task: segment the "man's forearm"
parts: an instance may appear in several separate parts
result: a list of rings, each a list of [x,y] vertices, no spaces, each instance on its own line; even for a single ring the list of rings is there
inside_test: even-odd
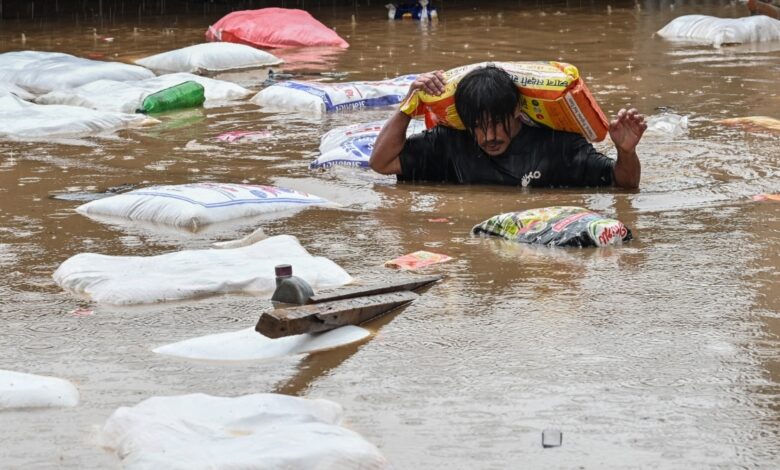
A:
[[[370,159],[370,167],[375,171],[382,174],[401,174],[401,169],[399,156],[403,149],[406,141],[406,132],[411,119],[410,117],[402,112],[398,111],[389,119],[377,137]]]
[[[628,152],[619,151],[617,160],[613,170],[613,176],[614,184],[621,187],[631,189],[638,188],[641,175],[641,165],[636,151]]]

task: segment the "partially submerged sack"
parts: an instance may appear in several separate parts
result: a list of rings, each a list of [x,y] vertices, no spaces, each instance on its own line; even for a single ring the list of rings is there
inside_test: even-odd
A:
[[[106,111],[112,111],[133,113],[141,107],[145,98],[150,95],[179,84],[190,81],[200,84],[203,88],[203,94],[206,106],[227,101],[243,99],[250,95],[250,91],[234,83],[199,76],[188,73],[175,73],[133,82],[121,82],[113,80],[99,80],[73,89],[53,91],[37,98],[36,102],[40,104],[64,104]]]
[[[472,228],[472,234],[483,234],[500,237],[516,242],[554,246],[585,247],[600,247],[619,244],[632,238],[631,231],[620,221],[603,217],[596,213],[580,207],[562,206],[555,206],[516,212],[504,213],[490,218]]]
[[[44,407],[72,407],[77,405],[79,401],[79,392],[71,382],[63,379],[4,370],[0,370],[0,410],[6,409]]]
[[[256,10],[233,11],[208,28],[206,35],[207,40],[247,44],[254,47],[275,48],[314,46],[327,46],[345,48],[349,47],[348,43],[333,30],[325,26],[305,11],[296,9],[274,8],[265,8]]]
[[[229,361],[257,360],[304,354],[335,348],[362,340],[370,335],[369,330],[353,325],[347,325],[324,333],[295,335],[272,339],[260,334],[252,327],[233,332],[213,334],[189,339],[155,348],[153,352],[160,354],[191,359]]]
[[[0,55],[0,66],[8,66],[11,71],[2,73],[0,79],[13,83],[35,94],[43,94],[54,90],[69,89],[84,85],[102,79],[121,81],[134,81],[155,77],[154,73],[142,67],[115,62],[96,61],[58,53],[39,53],[31,51],[14,52]]]
[[[124,128],[141,126],[149,122],[149,118],[141,115],[98,111],[74,106],[63,106],[57,105],[45,106],[27,102],[13,95],[0,95],[0,139],[20,140],[59,137],[70,137],[92,135],[110,132]]]
[[[317,113],[329,112],[399,104],[407,94],[409,86],[415,79],[416,75],[406,75],[389,80],[377,81],[331,83],[296,81],[288,81],[276,83],[262,90],[252,98],[251,102],[270,110],[281,111],[303,111]]]
[[[268,238],[241,248],[217,248],[198,250],[187,250],[154,256],[110,256],[91,253],[84,253],[73,256],[61,264],[53,275],[55,282],[64,289],[97,302],[118,305],[130,305],[183,300],[223,294],[249,294],[269,299],[276,287],[274,266],[281,264],[291,264],[297,276],[303,278],[315,289],[335,288],[351,282],[352,278],[339,266],[327,258],[311,256],[293,236],[282,235]]]
[[[761,131],[780,132],[780,120],[766,116],[750,116],[746,117],[742,117],[723,119],[715,122],[734,127],[740,127],[748,131]]]
[[[780,41],[780,20],[761,15],[741,18],[720,18],[702,15],[686,15],[674,19],[663,28],[657,32],[658,36],[671,41],[685,41],[699,43],[710,44],[715,47],[731,44],[739,44],[774,41]]]
[[[77,212],[87,216],[121,218],[171,226],[196,232],[201,228],[211,224],[274,212],[298,209],[307,206],[332,204],[323,198],[294,190],[269,186],[241,184],[215,183],[195,183],[180,185],[156,186],[136,190],[114,196],[93,201],[78,207]]]
[[[590,141],[602,141],[608,132],[609,123],[582,79],[576,67],[564,62],[486,62],[458,67],[445,72],[446,85],[445,92],[438,96],[428,94],[422,91],[415,92],[401,106],[401,110],[411,116],[425,116],[429,128],[439,124],[463,130],[464,126],[457,112],[454,98],[458,83],[470,71],[490,65],[494,65],[508,72],[519,89],[521,96],[521,105],[527,126],[537,124],[554,129],[581,134]]]
[[[247,45],[224,42],[199,44],[171,51],[158,54],[134,61],[135,63],[159,73],[189,72],[194,73],[211,73],[232,70],[255,68],[280,64],[282,60],[267,52],[259,50]]]
[[[201,394],[149,398],[134,406],[118,408],[108,419],[101,433],[101,446],[114,450],[122,462],[122,467],[130,469],[193,469],[296,470],[378,470],[388,468],[388,463],[377,448],[358,434],[342,426],[343,410],[336,402],[320,399],[308,399],[278,394],[256,394],[234,397],[218,397]]]
[[[310,169],[327,168],[336,165],[356,166],[365,168],[369,167],[370,156],[377,137],[386,121],[376,121],[364,124],[357,124],[333,129],[322,136],[319,150],[321,155],[310,164]],[[423,122],[418,120],[412,120],[407,129],[407,137],[425,130]]]

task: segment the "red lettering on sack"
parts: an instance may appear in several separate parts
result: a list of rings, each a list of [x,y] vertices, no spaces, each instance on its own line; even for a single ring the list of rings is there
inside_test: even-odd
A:
[[[601,234],[599,236],[599,243],[603,245],[607,245],[615,236],[620,236],[620,239],[623,239],[627,234],[627,230],[625,226],[621,223],[617,225],[609,227],[605,227]]]

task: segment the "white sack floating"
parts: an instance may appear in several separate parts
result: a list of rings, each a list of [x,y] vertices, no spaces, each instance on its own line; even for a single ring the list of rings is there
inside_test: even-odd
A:
[[[227,101],[244,99],[253,92],[233,83],[199,76],[188,73],[175,73],[133,82],[123,82],[112,80],[98,80],[76,88],[52,91],[37,98],[35,103],[44,104],[59,104],[76,106],[105,111],[133,113],[140,109],[145,97],[185,82],[192,81],[196,82],[203,86],[206,100],[205,105]]]
[[[80,58],[67,54],[30,51],[0,53],[0,80],[10,82],[35,94],[43,94],[54,90],[75,88],[99,80],[136,81],[155,77],[154,73],[143,67],[115,62],[98,61]]]
[[[370,332],[362,327],[349,325],[319,334],[308,334],[296,335],[274,339],[269,338],[255,331],[254,327],[231,332],[208,335],[190,339],[158,347],[152,351],[159,354],[192,359],[223,361],[235,361],[267,359],[286,356],[310,353],[334,348],[359,341],[369,336]]]
[[[28,51],[15,51],[15,52],[0,53],[0,82],[10,82],[15,74],[29,65],[47,59],[54,59],[72,57],[67,54],[54,52]]]
[[[401,102],[407,94],[410,85],[415,79],[417,75],[406,75],[391,80],[336,83],[328,83],[305,81],[286,81],[276,83],[262,90],[251,99],[254,104],[273,111],[300,111],[320,113],[393,105]]]
[[[10,94],[0,95],[0,139],[17,140],[31,140],[55,137],[64,137],[94,135],[111,132],[124,128],[138,127],[151,122],[159,122],[142,115],[99,111],[73,106],[55,105],[49,106],[30,103]]]
[[[280,264],[291,264],[296,276],[303,278],[316,290],[339,287],[352,281],[348,273],[328,258],[311,256],[293,236],[281,235],[262,240],[248,246],[234,249],[220,249],[188,250],[147,257],[135,256],[112,256],[90,253],[84,253],[73,256],[61,264],[53,275],[55,282],[65,290],[100,303],[119,305],[131,305],[191,299],[221,294],[241,293],[270,298],[276,286],[274,267]]]
[[[309,206],[334,205],[327,200],[307,193],[294,190],[270,186],[220,183],[194,183],[194,184],[160,186],[148,187],[93,201],[78,207],[77,212],[93,218],[118,218],[170,226],[195,232],[204,227],[211,224],[276,212],[297,210]]]
[[[152,70],[159,74],[179,72],[204,73],[211,73],[276,65],[283,63],[281,59],[267,52],[259,50],[247,45],[241,44],[215,42],[200,44],[158,54],[134,61],[135,63]]]
[[[0,370],[0,410],[5,409],[45,407],[72,407],[77,405],[79,401],[79,392],[71,382],[63,379],[4,370]]]
[[[375,121],[370,123],[352,125],[333,129],[322,136],[319,148],[321,155],[310,164],[310,168],[314,169],[321,168],[328,168],[335,165],[342,165],[368,168],[371,153],[377,137],[386,121]],[[407,129],[407,136],[422,132],[426,128],[421,120],[412,120]]]
[[[308,399],[276,394],[254,394],[232,398],[208,396],[202,393],[178,396],[149,398],[132,407],[120,407],[108,418],[101,435],[103,446],[114,450],[126,469],[208,469],[285,470],[371,470],[388,468],[388,463],[376,447],[358,434],[341,426],[343,408],[335,402],[319,399]]]
[[[671,41],[685,41],[710,44],[716,47],[728,44],[740,44],[775,41],[780,41],[780,21],[769,17],[760,15],[756,16],[737,18],[720,18],[702,15],[686,15],[674,19],[663,28],[656,33],[661,37]]]

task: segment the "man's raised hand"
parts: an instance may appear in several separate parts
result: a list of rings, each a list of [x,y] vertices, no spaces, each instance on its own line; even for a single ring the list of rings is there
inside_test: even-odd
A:
[[[621,109],[618,113],[615,119],[610,122],[609,131],[610,137],[619,153],[631,154],[635,152],[636,147],[645,131],[647,129],[647,125],[644,120],[644,116],[632,107],[630,110]]]
[[[437,71],[420,74],[410,86],[409,94],[413,93],[414,91],[421,90],[428,94],[438,96],[444,93],[446,84],[443,70],[437,70]]]

